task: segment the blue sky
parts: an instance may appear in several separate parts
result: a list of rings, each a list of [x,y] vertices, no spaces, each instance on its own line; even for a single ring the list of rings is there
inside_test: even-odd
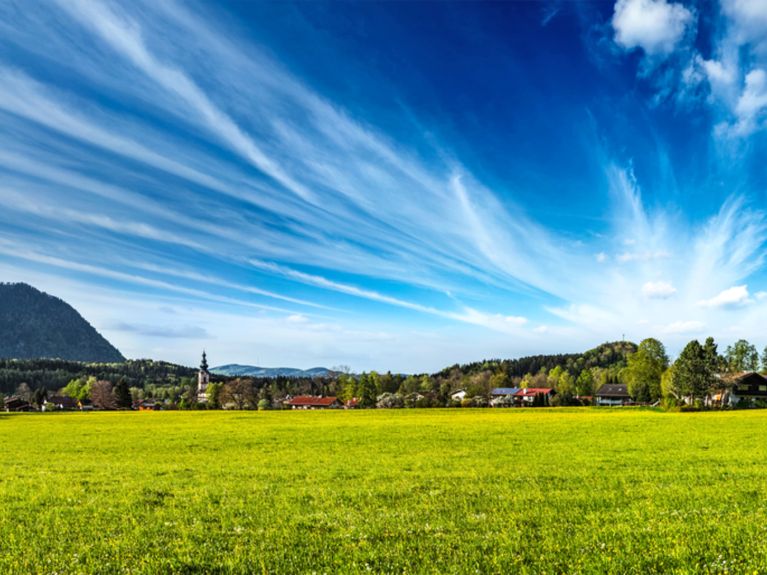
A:
[[[767,237],[767,0],[678,3],[659,0],[620,0],[613,2],[425,3],[195,3],[83,0],[30,3],[4,0],[0,10],[0,279],[30,283],[70,302],[127,355],[195,364],[203,346],[215,365],[232,362],[302,367],[348,365],[356,370],[431,371],[458,362],[535,353],[581,351],[608,339],[658,337],[675,353],[687,340],[713,335],[724,345],[744,336],[763,347],[767,310],[764,250]]]

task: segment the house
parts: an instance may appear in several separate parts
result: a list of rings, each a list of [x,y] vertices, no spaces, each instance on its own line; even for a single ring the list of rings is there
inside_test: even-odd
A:
[[[490,407],[512,407],[515,403],[514,396],[520,390],[516,387],[510,388],[494,388],[490,393]]]
[[[42,407],[42,411],[69,410],[75,410],[79,407],[76,399],[67,396],[61,395],[52,395],[45,401]]]
[[[136,408],[140,411],[158,411],[162,409],[160,404],[154,401],[148,400],[142,400],[136,404]]]
[[[549,405],[551,397],[556,393],[553,388],[520,388],[514,395],[514,401],[517,406],[529,407],[530,406],[542,406]]]
[[[34,411],[34,407],[28,402],[18,397],[9,397],[4,400],[4,406],[6,412],[17,412]]]
[[[305,395],[303,396],[297,396],[284,403],[292,409],[302,409],[306,410],[311,409],[330,409],[342,407],[342,405],[338,398],[333,396],[326,397]]]
[[[596,405],[603,406],[618,406],[627,405],[633,403],[632,399],[627,390],[627,384],[603,384],[596,393]]]
[[[359,405],[358,398],[355,397],[350,399],[345,402],[344,407],[346,409],[355,409],[359,407]]]
[[[464,401],[462,400],[466,398],[467,394],[466,390],[462,389],[460,389],[450,395],[451,400],[459,402]]]
[[[720,377],[721,385],[709,398],[709,403],[713,405],[724,406],[737,406],[739,403],[745,405],[759,401],[767,403],[767,378],[756,372],[744,372],[742,373],[722,376]]]

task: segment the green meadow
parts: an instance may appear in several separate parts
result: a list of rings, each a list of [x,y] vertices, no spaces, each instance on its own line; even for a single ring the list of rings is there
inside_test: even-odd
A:
[[[306,412],[136,412],[0,415],[0,573],[762,573],[767,572],[767,410],[676,414],[634,409],[434,409]]]

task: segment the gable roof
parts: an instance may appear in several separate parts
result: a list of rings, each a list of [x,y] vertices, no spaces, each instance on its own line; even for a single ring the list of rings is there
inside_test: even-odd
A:
[[[627,390],[627,384],[603,384],[596,393],[596,397],[629,398],[630,396]]]
[[[549,394],[553,392],[553,388],[522,388],[517,391],[514,395],[518,397],[534,397],[539,394]]]
[[[720,376],[720,379],[727,384],[742,385],[767,385],[767,378],[756,372],[751,371],[749,372],[743,372],[735,374],[727,374]]]
[[[287,402],[288,405],[295,406],[320,407],[327,407],[338,402],[337,397],[331,396],[327,397],[309,396],[297,396]]]
[[[495,388],[491,390],[490,395],[495,396],[501,396],[514,395],[519,389],[518,387],[514,387],[510,388],[506,387],[499,388]]]

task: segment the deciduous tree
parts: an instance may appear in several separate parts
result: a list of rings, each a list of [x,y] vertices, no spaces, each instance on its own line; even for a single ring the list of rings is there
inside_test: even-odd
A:
[[[628,364],[623,373],[624,380],[626,381],[629,394],[637,401],[642,402],[655,401],[661,397],[661,376],[668,366],[669,361],[662,343],[655,338],[647,338],[641,342],[636,352],[628,355],[627,360]]]
[[[746,340],[742,339],[727,348],[725,355],[728,370],[732,373],[736,373],[746,371],[755,371],[758,369],[759,357],[756,347]]]

